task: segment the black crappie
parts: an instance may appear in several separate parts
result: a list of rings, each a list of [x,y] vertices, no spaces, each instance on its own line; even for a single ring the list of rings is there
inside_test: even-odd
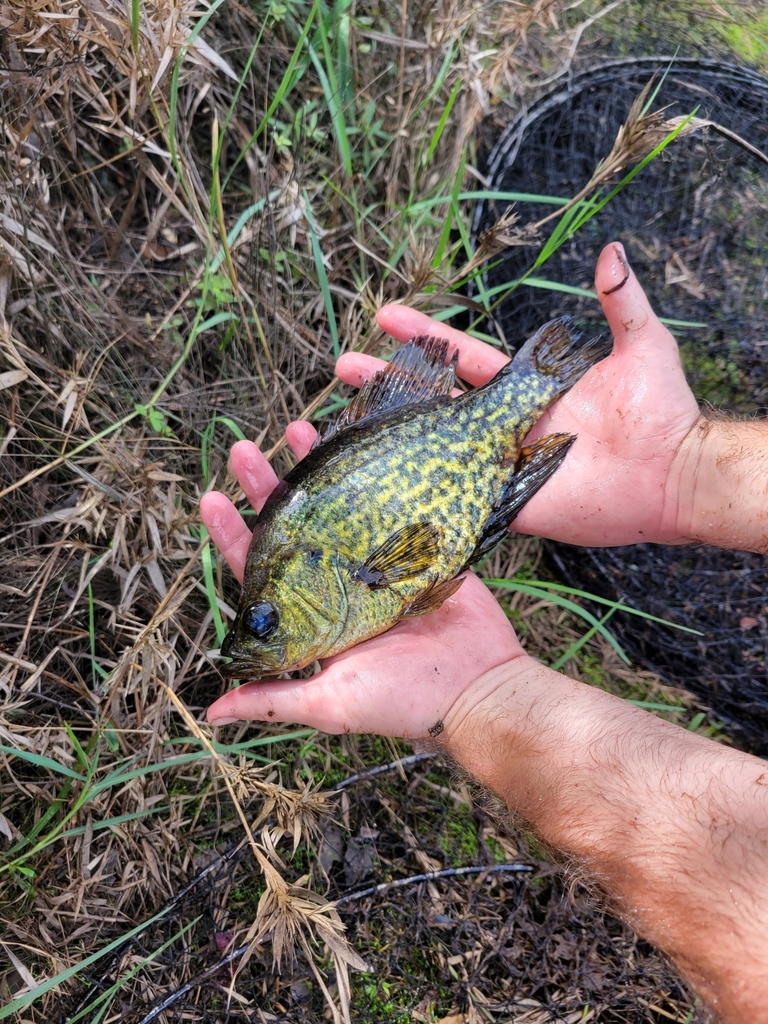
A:
[[[356,395],[337,423],[275,489],[257,518],[246,562],[241,598],[236,618],[220,652],[234,659],[227,672],[238,677],[259,677],[305,666],[385,631],[405,617],[418,616],[436,608],[461,585],[460,574],[499,542],[520,510],[561,463],[575,437],[565,434],[550,435],[524,446],[524,437],[544,411],[612,348],[609,338],[599,337],[583,342],[567,317],[549,322],[486,384],[452,399],[456,356],[446,365],[448,342],[424,337],[409,341]]]

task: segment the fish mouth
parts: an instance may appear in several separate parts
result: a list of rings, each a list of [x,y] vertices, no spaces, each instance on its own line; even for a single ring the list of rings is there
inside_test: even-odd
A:
[[[280,674],[288,670],[289,666],[285,665],[285,658],[284,653],[279,664],[270,663],[266,664],[259,658],[241,658],[235,659],[223,669],[225,674],[228,678],[248,679],[257,679],[272,675]]]
[[[231,663],[224,667],[225,674],[230,677],[243,678],[256,678],[266,675],[273,675],[286,671],[286,651],[283,645],[265,645],[255,652],[251,651],[238,642],[236,631],[230,631],[225,637],[221,647],[221,655],[232,659]]]

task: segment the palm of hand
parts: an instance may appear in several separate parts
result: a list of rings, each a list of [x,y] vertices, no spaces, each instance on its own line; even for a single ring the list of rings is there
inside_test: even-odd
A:
[[[579,544],[621,544],[644,540],[674,540],[675,508],[665,520],[669,471],[681,443],[698,418],[698,409],[681,370],[676,343],[651,310],[634,275],[628,274],[620,251],[610,246],[601,256],[596,275],[598,291],[615,340],[614,352],[580,381],[537,423],[531,437],[561,430],[579,435],[563,466],[532,499],[514,523],[516,529]],[[415,739],[439,734],[441,720],[482,674],[524,653],[501,609],[479,579],[469,573],[461,589],[436,612],[411,620],[328,661],[323,671],[310,680],[250,683],[229,691],[208,709],[209,720],[220,724],[237,719],[268,719],[303,723],[330,732],[373,732]],[[459,346],[459,375],[472,384],[484,383],[506,360],[497,351],[406,307],[390,306],[379,312],[379,324],[401,341],[425,333],[444,335]],[[236,576],[241,579],[251,532],[226,496],[212,491],[201,500],[201,517]],[[232,447],[231,465],[249,499],[258,511],[278,479],[254,444],[243,441]],[[356,385],[382,362],[356,353],[341,357],[336,371],[345,380]],[[300,458],[306,454],[316,434],[307,423],[294,423],[286,431],[289,443]]]
[[[442,730],[442,720],[474,679],[524,652],[501,608],[481,581],[470,572],[458,592],[433,613],[397,624],[393,629],[325,662],[323,671],[308,680],[247,683],[226,693],[209,710],[209,720],[252,719],[299,722],[330,733],[370,733],[414,739],[436,738]]]
[[[539,420],[529,434],[530,439],[561,431],[578,435],[563,466],[525,506],[513,525],[516,530],[580,545],[615,545],[651,541],[677,541],[676,496],[666,493],[670,468],[682,442],[699,417],[698,406],[684,377],[676,341],[655,315],[618,245],[603,250],[596,271],[596,288],[614,337],[614,352],[595,367]],[[459,348],[459,374],[471,384],[482,384],[507,361],[498,351],[402,306],[388,306],[379,313],[379,324],[400,340],[427,333],[444,335]],[[339,361],[339,373],[347,382],[356,383],[376,369],[377,360],[350,354]]]
[[[560,430],[578,435],[569,453],[567,472],[554,474],[546,487],[523,509],[514,526],[522,532],[532,532],[570,543],[603,546],[673,539],[675,522],[667,521],[665,506],[671,498],[666,491],[670,468],[684,438],[698,418],[699,410],[681,369],[676,342],[655,317],[624,338],[616,336],[615,350],[543,416],[531,432],[531,438]]]

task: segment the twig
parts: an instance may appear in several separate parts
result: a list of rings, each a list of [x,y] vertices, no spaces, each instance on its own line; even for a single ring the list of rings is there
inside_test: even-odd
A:
[[[438,871],[425,873],[385,883],[344,896],[335,901],[335,906],[394,888],[401,888],[410,885],[442,878],[456,877],[489,873],[530,873],[536,869],[533,865],[514,863],[485,866],[474,866],[445,869]],[[182,997],[245,954],[251,944],[246,944],[234,950],[225,957],[186,983],[174,992],[142,1018],[139,1024],[150,1024]],[[413,755],[422,759],[427,755]]]
[[[239,853],[246,839],[232,846],[230,850],[220,855],[204,868],[167,902],[160,915],[165,916],[175,909],[184,898],[211,874],[220,868]],[[243,956],[250,945],[246,944],[232,952],[212,967],[207,969],[173,993],[160,1006],[156,1007],[139,1024],[147,1024],[191,989],[200,984],[224,966]],[[335,784],[331,790],[338,792],[352,785],[394,770],[433,758],[436,754],[428,752],[413,755],[357,773]],[[121,946],[115,955],[124,956],[126,951]],[[156,914],[147,924],[156,923],[159,918]],[[263,832],[261,828],[254,832],[254,838]],[[107,969],[102,972],[102,977],[109,973]],[[354,896],[342,897],[348,900]]]
[[[487,873],[527,873],[535,870],[535,866],[525,864],[514,863],[485,866],[474,866],[444,869],[420,874],[379,884],[341,897],[335,901],[335,906],[340,906],[345,903],[393,889],[438,879],[445,878]]]
[[[189,981],[172,993],[160,1004],[154,1008],[142,1018],[139,1024],[148,1024],[158,1018],[161,1014],[185,995],[207,980],[221,969],[243,956],[250,947],[250,942],[233,951],[224,958]]]
[[[361,781],[366,781],[393,770],[432,759],[437,756],[436,752],[425,752],[411,755],[384,765],[379,765],[348,777],[331,786],[331,790],[337,792]]]

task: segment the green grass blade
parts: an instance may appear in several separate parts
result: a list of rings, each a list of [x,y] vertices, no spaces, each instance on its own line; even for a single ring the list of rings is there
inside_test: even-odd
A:
[[[71,769],[48,757],[36,754],[32,752],[0,744],[0,752],[17,757],[39,767],[43,767],[60,774],[84,783],[87,781],[85,776]]]
[[[557,593],[552,593],[541,588],[513,580],[494,579],[484,581],[489,584],[529,595],[541,600],[549,601],[585,619],[614,649],[625,664],[630,665],[630,660],[619,643],[591,612]]]
[[[456,52],[456,43],[452,41],[447,48],[443,61],[436,77],[427,95],[415,109],[411,117],[412,120],[418,117],[435,98],[443,86],[448,76],[454,65],[454,59]]]
[[[223,621],[221,610],[219,607],[214,578],[212,553],[210,544],[204,544],[201,554],[205,589],[219,647],[221,646],[228,630]],[[206,527],[201,524],[199,528],[201,542],[205,542],[209,536]]]
[[[432,262],[432,267],[436,269],[442,265],[447,247],[449,243],[454,219],[454,211],[457,207],[457,199],[460,189],[460,185],[464,175],[464,169],[466,162],[466,147],[462,154],[459,168],[456,176],[454,188],[451,195],[451,201],[450,216],[446,217],[445,221]]]
[[[663,324],[669,327],[688,328],[705,328],[709,326],[706,322],[697,322],[673,319],[672,318],[658,317],[659,321]]]
[[[650,702],[641,700],[629,699],[626,702],[633,705],[647,710],[684,712],[688,709],[682,706],[675,706],[662,703]]]
[[[82,825],[63,831],[58,838],[65,839],[84,834],[88,826],[94,831],[117,826],[124,823],[137,820],[169,810],[168,805],[155,805],[135,812],[131,812],[110,818],[93,821],[90,826]]]
[[[529,277],[521,280],[520,283],[528,287],[538,288],[582,297],[597,300],[597,293],[591,290],[546,279],[537,277]],[[506,285],[496,287],[502,290]]]
[[[340,354],[340,345],[335,314],[322,252],[317,234],[312,223],[311,212],[307,190],[302,190],[307,213],[307,223],[310,236],[313,255],[318,277],[318,281],[322,292],[328,325],[331,335],[334,357],[338,358]]]
[[[111,1001],[120,989],[141,970],[153,961],[183,936],[201,920],[200,915],[186,924],[167,940],[157,949],[142,959],[111,986],[99,995],[75,1015],[67,1019],[66,1024],[74,1024],[106,1001],[106,1004],[90,1024],[97,1024],[105,1014]]]
[[[278,735],[263,737],[258,737],[245,741],[233,744],[224,744],[216,741],[211,744],[216,752],[224,755],[246,752],[252,748],[301,739],[316,735],[317,730],[308,728]],[[163,742],[167,745],[183,744],[198,745],[203,743],[198,737],[189,736],[169,739]],[[211,756],[204,752],[201,756]],[[199,758],[196,753],[193,758]]]
[[[525,582],[540,589],[547,589],[572,594],[602,605],[612,607],[617,611],[626,612],[647,620],[696,635],[703,635],[700,631],[694,628],[678,624],[625,604],[620,601],[614,601],[580,589],[549,581],[528,580]],[[492,580],[485,581],[497,585],[502,585],[504,581]]]
[[[314,0],[312,7],[308,13],[303,27],[285,72],[282,77],[277,90],[264,116],[234,162],[221,187],[225,189],[232,175],[268,124],[277,108],[282,102],[296,82],[292,79],[306,41],[320,6],[320,0]]]
[[[245,435],[239,426],[230,418],[226,416],[214,416],[209,422],[201,434],[201,449],[200,453],[202,474],[206,489],[210,483],[210,453],[213,446],[216,424],[220,423],[228,428],[238,441],[246,440]]]
[[[229,311],[220,311],[199,324],[196,334],[199,335],[222,323],[236,320],[239,321],[239,316],[233,312]]]
[[[563,654],[551,666],[553,670],[559,670],[593,637],[598,630],[598,626],[592,626],[588,631],[570,645]],[[599,621],[600,625],[604,626],[617,609],[611,607]]]
[[[459,76],[452,90],[445,108],[431,139],[425,155],[423,155],[422,162],[425,167],[429,165],[431,159],[439,143],[456,100],[463,84],[463,78]]]
[[[266,205],[273,203],[280,195],[283,190],[278,188],[271,191],[267,196],[248,206],[239,216],[234,225],[227,235],[227,244],[231,250],[248,221],[263,210]],[[209,270],[212,274],[218,271],[225,257],[225,249],[221,246],[209,265]]]
[[[141,7],[141,0],[131,0],[131,43],[133,52],[137,58],[140,56],[139,47],[139,35]]]
[[[649,112],[651,107],[655,101],[667,77],[672,69],[675,59],[679,51],[679,45],[660,79],[648,97],[641,111],[641,117]]]
[[[21,836],[7,851],[0,856],[0,863],[12,862],[16,855],[32,844],[39,834],[54,820],[69,796],[73,780],[68,778],[64,783],[61,789],[45,812],[26,835]]]
[[[178,755],[161,762],[125,770],[125,765],[118,767],[93,786],[90,797],[117,786],[121,786],[134,779],[150,775],[174,767],[202,760],[211,756],[208,749],[193,753]],[[214,744],[214,751],[222,753],[231,753],[236,747],[238,752],[246,752],[255,747],[287,742],[310,735],[317,730],[306,729],[293,732],[258,738],[239,744],[232,745]],[[179,737],[175,742],[190,744],[198,742],[194,736]]]
[[[156,922],[162,919],[166,912],[162,910],[148,921],[143,922],[116,939],[100,950],[87,957],[82,961],[68,968],[38,985],[26,993],[0,1008],[0,1020],[5,1019],[24,1009],[39,998],[95,963]]]
[[[351,178],[353,173],[351,151],[344,113],[338,102],[338,90],[334,88],[317,54],[312,46],[308,43],[308,51],[320,81],[339,150],[343,166],[347,177]]]
[[[460,192],[456,198],[461,202],[482,200],[512,202],[536,203],[565,206],[570,200],[562,197],[557,197],[528,193],[487,190]],[[407,208],[410,213],[426,211],[452,202],[452,195],[442,195],[434,198],[422,200],[413,203]]]

